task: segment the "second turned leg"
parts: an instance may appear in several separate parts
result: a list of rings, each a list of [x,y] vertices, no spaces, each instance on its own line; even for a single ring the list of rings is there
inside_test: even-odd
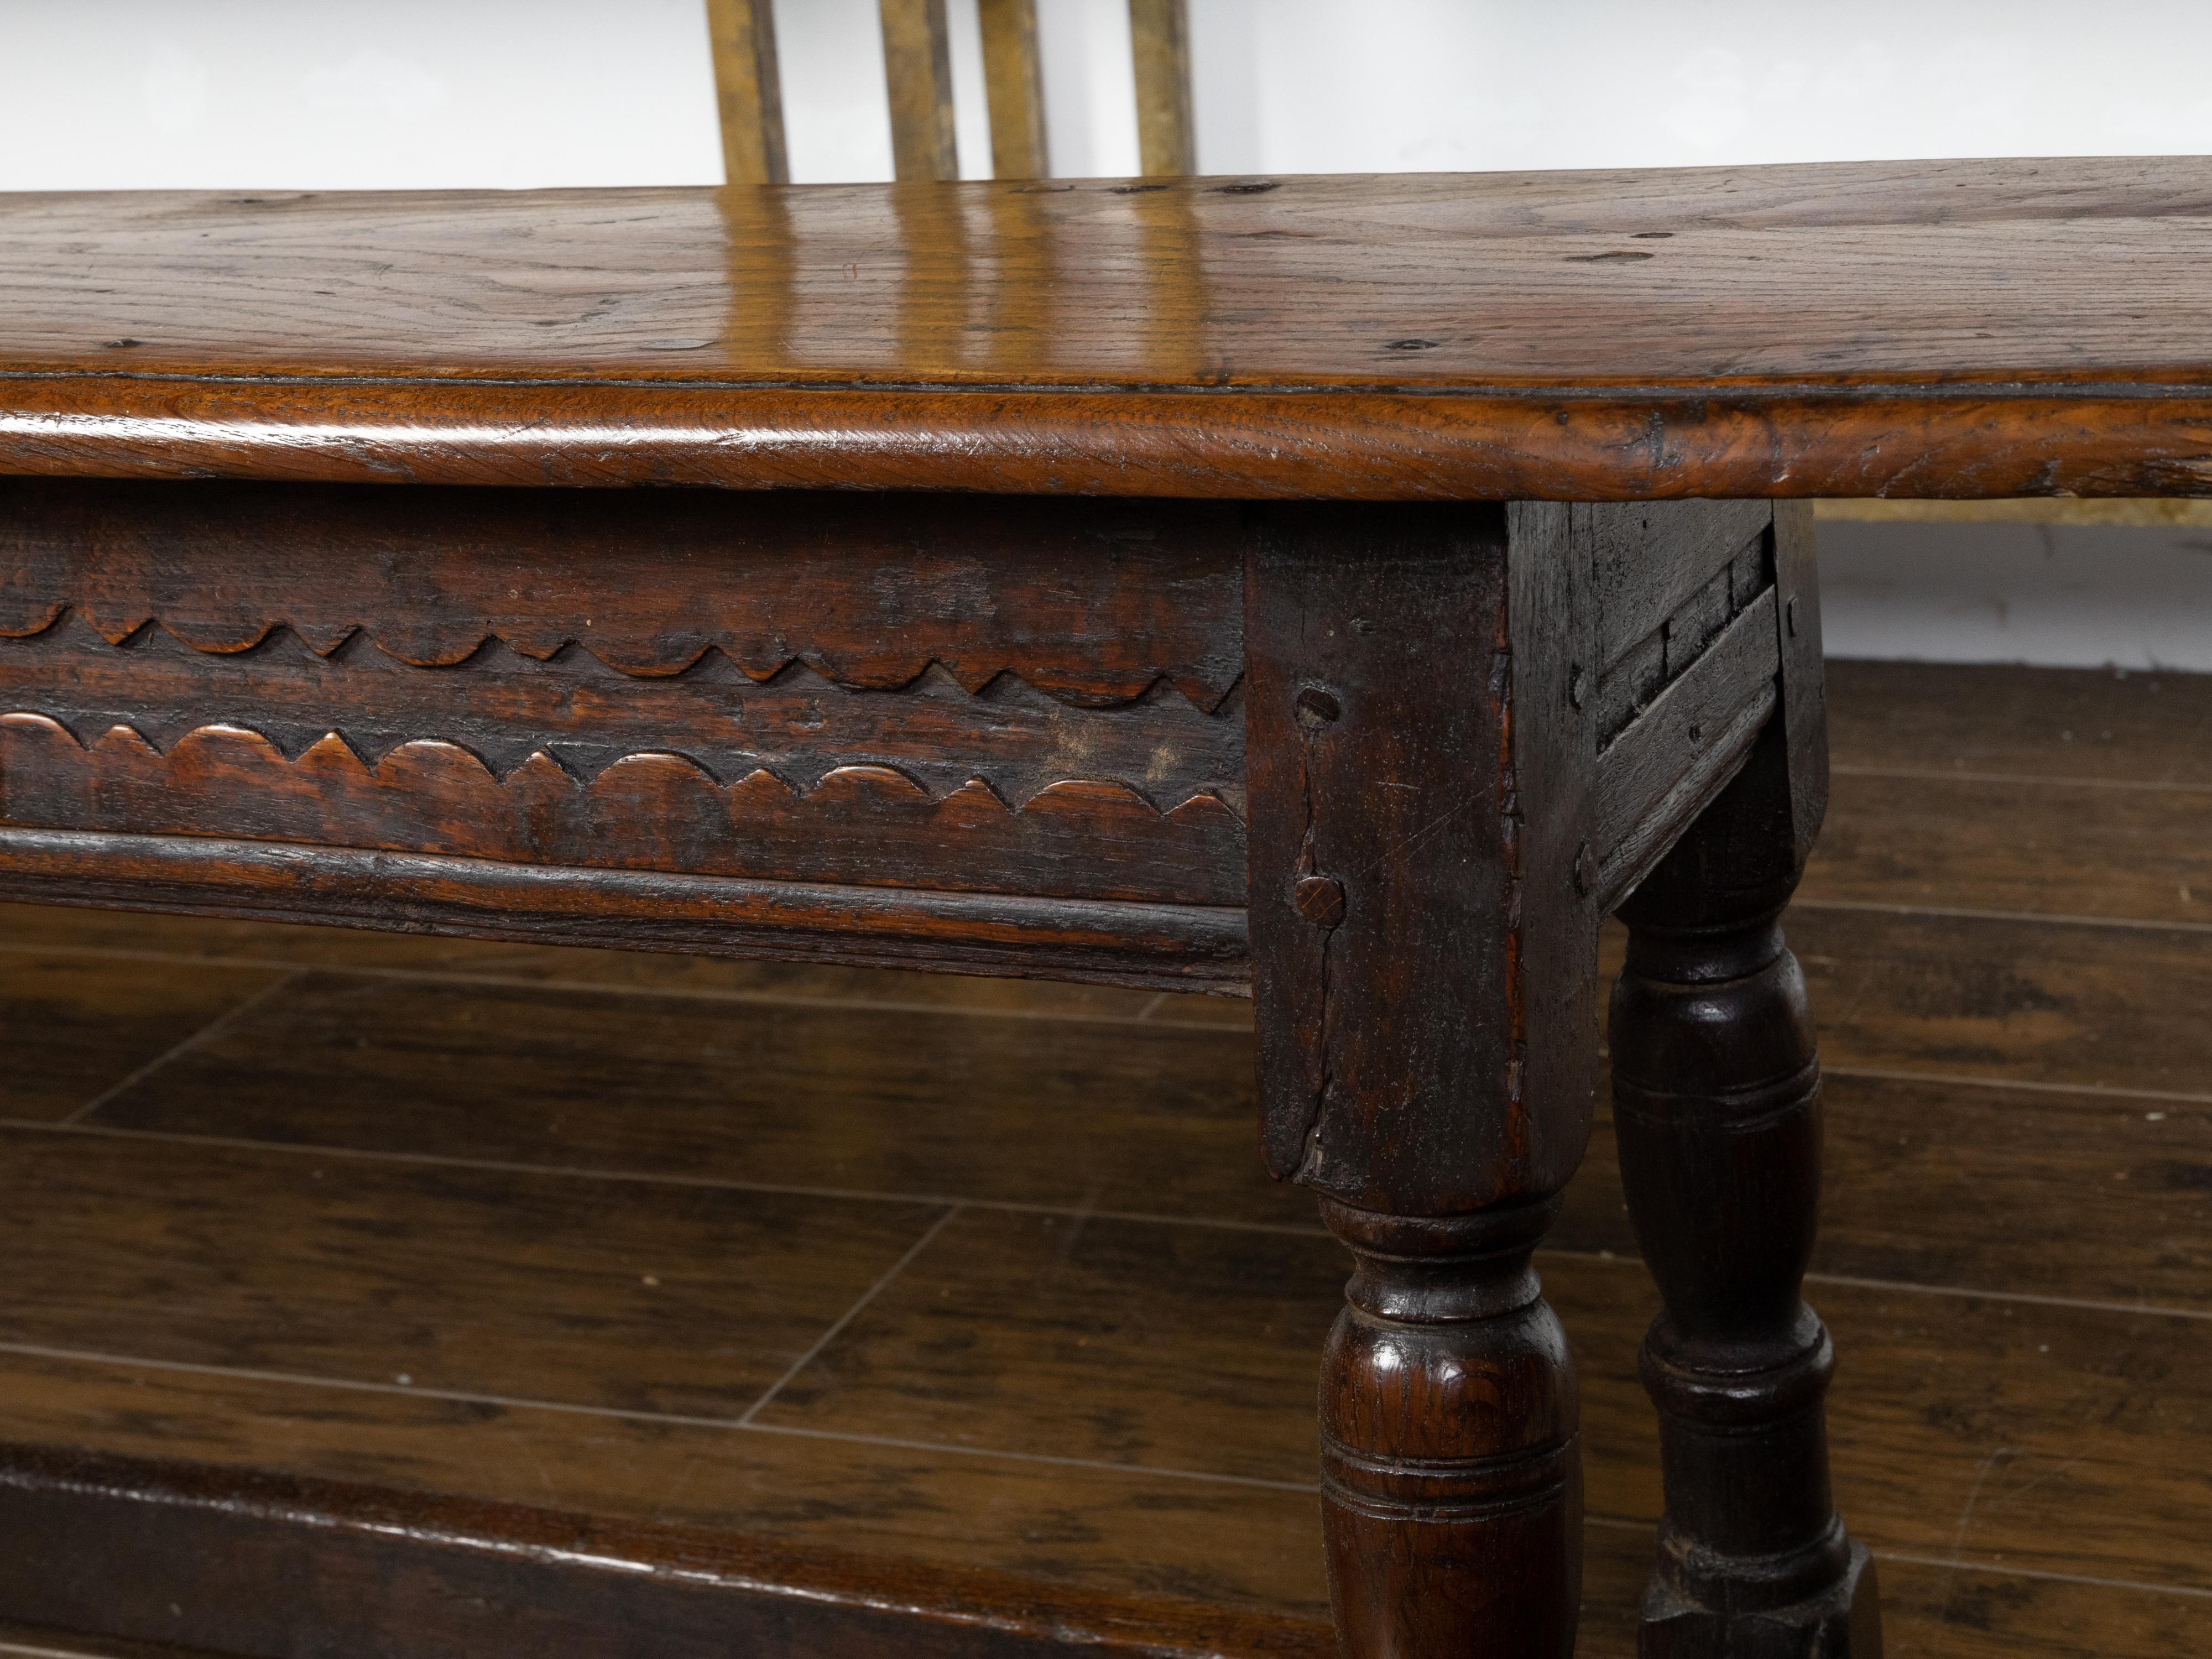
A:
[[[1642,1352],[1643,1378],[1659,1412],[1666,1502],[1658,1567],[1646,1601],[1640,1651],[1648,1659],[1869,1659],[1881,1651],[1874,1571],[1864,1548],[1850,1540],[1830,1496],[1823,1401],[1835,1359],[1827,1332],[1800,1294],[1815,1233],[1822,1133],[1820,1084],[1802,974],[1784,940],[1778,917],[1796,881],[1794,860],[1773,844],[1755,761],[1622,909],[1631,942],[1611,1011],[1614,1113],[1624,1189],[1642,1249],[1665,1301]]]

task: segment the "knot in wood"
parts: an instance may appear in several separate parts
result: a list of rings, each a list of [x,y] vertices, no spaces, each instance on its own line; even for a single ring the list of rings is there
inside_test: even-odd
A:
[[[1340,717],[1341,707],[1337,698],[1327,691],[1316,687],[1308,687],[1299,691],[1294,702],[1294,708],[1299,723],[1310,730],[1333,723]]]
[[[1346,898],[1340,883],[1331,878],[1316,875],[1305,877],[1297,882],[1293,891],[1294,903],[1299,914],[1310,923],[1323,929],[1334,928],[1342,918]]]

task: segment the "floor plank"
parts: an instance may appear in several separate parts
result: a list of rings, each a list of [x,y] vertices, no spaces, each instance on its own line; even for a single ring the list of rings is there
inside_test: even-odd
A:
[[[19,1117],[55,1121],[74,1115],[237,1008],[280,983],[282,974],[246,969],[211,968],[186,975],[159,963],[106,963],[66,952],[0,953],[0,1018],[20,1045],[6,1080],[4,1111]]]
[[[1802,902],[1972,909],[2212,927],[2212,843],[2200,828],[2212,808],[2212,793],[2122,789],[2099,783],[1888,776],[1843,779],[1799,896]]]
[[[62,1348],[127,1352],[166,1360],[711,1418],[739,1416],[945,1213],[921,1203],[851,1203],[790,1195],[305,1158],[281,1152],[109,1139],[93,1152],[83,1137],[0,1129],[0,1259],[8,1261],[9,1340]]]
[[[355,971],[647,990],[714,999],[854,1002],[994,1012],[1021,1017],[1090,1017],[1121,1020],[1158,1017],[1163,994],[1116,988],[892,969],[713,959],[662,953],[532,945],[272,922],[0,903],[0,950],[70,950],[266,968],[344,968]],[[1236,1023],[1248,1018],[1218,997],[1176,994],[1169,1000],[1182,1017]]]
[[[1830,746],[1832,762],[1844,772],[1868,769],[2094,778],[2138,785],[2212,787],[2212,675],[1843,660],[1827,663]]]
[[[915,1011],[718,1004],[684,999],[312,975],[101,1109],[94,1121],[119,1127],[807,1188],[980,1199],[1318,1227],[1310,1198],[1266,1179],[1257,1154],[1255,1082],[1249,1037],[1170,1025],[961,1018]]]

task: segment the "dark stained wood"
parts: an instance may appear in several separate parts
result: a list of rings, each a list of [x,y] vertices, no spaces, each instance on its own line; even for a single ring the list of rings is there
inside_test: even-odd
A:
[[[1344,1255],[1328,1237],[1152,1224],[1093,1215],[967,1211],[955,1219],[755,1419],[766,1425],[961,1444],[1041,1456],[1071,1454],[1136,1468],[1178,1469],[1250,1480],[1310,1483],[1316,1454],[1310,1356],[1322,1347],[1343,1290]]]
[[[1826,814],[1831,779],[1827,729],[1827,702],[1813,509],[1805,502],[1774,503],[1772,582],[1777,609],[1782,726],[1790,761],[1788,774],[1791,846],[1795,864],[1801,872],[1812,853]]]
[[[0,1654],[20,1656],[21,1659],[207,1659],[207,1656],[166,1644],[157,1645],[119,1641],[111,1638],[87,1637],[16,1625],[0,1624]]]
[[[1252,1154],[1253,1085],[1249,1036],[1199,1026],[1038,1013],[1039,1020],[956,1017],[956,1008],[805,1000],[803,981],[787,1001],[756,1003],[532,986],[311,974],[109,1102],[88,1120],[99,1126],[384,1153],[446,1157],[887,1195],[909,1194],[1285,1227],[1322,1237],[1309,1200],[1265,1178]],[[1236,1270],[1254,1272],[1280,1240],[1267,1234]],[[28,1015],[38,1006],[20,990],[0,1007]],[[63,1096],[73,1110],[105,1084]],[[115,996],[123,1004],[138,981],[125,972]]]
[[[763,1143],[777,1170],[808,1172],[798,1113],[812,1102],[825,1158],[846,1133],[885,1155],[867,1184],[897,1191],[894,1119],[997,1110],[1006,1127],[957,1115],[923,1151],[957,1159],[956,1137],[1005,1147],[992,1191],[1016,1192],[1026,1162],[1065,1216],[970,1259],[918,1259],[863,1312],[852,1350],[833,1346],[810,1416],[834,1431],[842,1402],[894,1421],[899,1396],[936,1453],[477,1407],[400,1393],[302,1391],[280,1382],[0,1357],[10,1433],[366,1478],[722,1528],[769,1528],[915,1560],[1017,1563],[1021,1571],[1313,1614],[1319,1544],[1310,1494],[974,1455],[1022,1432],[1046,1374],[1071,1407],[1033,1447],[1111,1458],[1134,1446],[1249,1455],[1273,1430],[1205,1435],[1202,1377],[1229,1374],[1288,1399],[1299,1389],[1299,1340],[1261,1329],[1278,1275],[1310,1277],[1316,1322],[1329,1314],[1328,1244],[1287,1237],[1264,1261],[1240,1245],[1220,1258],[1091,1223],[1028,1106],[1017,1055],[985,1078],[899,1080],[857,1068],[811,1073],[733,1008],[726,1048],[653,1007],[628,1049],[617,1035],[626,999],[595,1022],[571,992],[532,1022],[520,1002],[426,985],[362,1015],[385,1038],[358,1050],[332,981],[306,981],[213,1041],[225,1064],[172,1063],[198,1132],[222,1134],[224,1092],[244,1091],[242,1127],[311,1141],[325,1116],[314,1079],[335,1073],[329,1128],[372,1127],[375,1099],[407,1100],[410,1031],[441,1077],[401,1121],[418,1147],[653,1166],[654,1121],[619,1091],[624,1066],[679,1091],[675,1155],[743,1177],[745,1127],[769,1108],[732,1098],[712,1130],[712,1086],[653,1070],[652,1048],[698,1048],[703,1064],[792,1097]],[[1879,1553],[1893,1644],[1947,1659],[2143,1659],[2203,1648],[2202,1600],[2132,1588],[2201,1570],[2190,1545],[2203,1532],[2201,1325],[2135,1305],[2087,1310],[2007,1299],[2006,1291],[2191,1306],[2204,1282],[2203,1118],[2183,1103],[1845,1076],[1828,1081],[1830,1194],[1817,1268],[1927,1285],[1819,1287],[1845,1360],[1831,1401],[1839,1492]],[[2083,926],[1941,923],[1899,932],[1899,919],[1801,911],[1789,925],[1820,983],[1828,1058],[1990,1077],[2017,1042],[2035,1079],[2078,1085],[2199,1072],[2200,943],[2127,929],[2103,949]],[[1649,1413],[1634,1383],[1634,1339],[1652,1310],[1635,1267],[1553,1253],[1537,1261],[1579,1345],[1595,1509],[1583,1650],[1624,1656],[1651,1533],[1614,1522],[1658,1513]],[[145,1216],[223,1208],[221,1182],[117,1191],[65,1223],[25,1212],[23,1251],[59,1251]],[[1604,1135],[1551,1237],[1579,1250],[1628,1249]],[[1913,678],[1892,693],[1942,733],[2019,711]],[[1173,1075],[1148,1085],[1137,1055],[1091,1101],[1084,1125],[1102,1133],[1158,1090],[1163,1111],[1182,1110]],[[467,1073],[520,1067],[489,1136],[471,1145]],[[185,922],[179,952],[266,951],[252,924]],[[1197,1206],[1234,1166],[1192,1146],[1188,1200]],[[487,945],[486,971],[556,972],[535,951]],[[856,1010],[854,1047],[926,1042]],[[355,1368],[368,1381],[411,1367],[412,1351],[360,1350]],[[860,971],[807,969],[793,988],[850,996]],[[310,994],[318,1012],[291,1042],[264,1021]],[[941,1398],[963,1343],[1001,1357]],[[127,1309],[85,1325],[110,1350],[132,1328]],[[1026,1370],[1005,1320],[1042,1344],[1043,1371]],[[1050,1310],[1002,1291],[1001,1282],[1066,1291]],[[611,975],[619,958],[581,953],[558,972]],[[279,1046],[287,1070],[255,1091],[258,1052]],[[125,949],[119,918],[99,921],[88,948]],[[1302,1482],[1311,1463],[1281,1435],[1284,1478]],[[2095,868],[2057,867],[2051,883],[2098,890]],[[2053,1582],[2007,1571],[2015,1563],[2111,1583]],[[10,934],[58,946],[66,935],[38,932],[15,910]],[[1249,1348],[1213,1346],[1242,1316],[1253,1319]],[[1870,781],[1844,771],[1838,811]],[[426,1343],[447,1317],[418,1303]],[[692,971],[678,958],[636,958],[638,968]],[[1173,1133],[1159,1117],[1137,1119],[1147,1140]],[[1040,1058],[1067,1045],[1040,1026]],[[471,1038],[470,1018],[512,1038]]]
[[[1268,514],[1248,570],[1248,784],[1252,811],[1250,904],[1264,1140],[1271,1168],[1323,1194],[1322,1215],[1358,1263],[1323,1358],[1321,1410],[1323,1516],[1333,1606],[1346,1656],[1373,1659],[1476,1648],[1561,1657],[1572,1651],[1580,1589],[1581,1503],[1575,1378],[1565,1338],[1528,1263],[1589,1133],[1589,1010],[1596,914],[1575,896],[1578,819],[1595,740],[1575,731],[1565,681],[1572,659],[1522,654],[1524,641],[1594,639],[1594,611],[1562,551],[1559,514],[1320,508]],[[1534,918],[1562,924],[1538,951],[1522,948]],[[1517,725],[1524,677],[1541,705],[1525,733]]]
[[[0,333],[0,466],[16,472],[314,477],[451,483],[691,483],[1196,495],[1471,496],[1607,501],[1683,496],[2200,494],[2212,488],[2203,422],[2212,325],[2189,228],[2212,195],[2201,161],[1920,162],[1658,173],[1174,182],[1159,190],[1010,184],[481,195],[18,197],[0,210],[9,316]]]
[[[1587,507],[1581,519],[1600,614],[1600,659],[1595,672],[1601,675],[1667,623],[1738,558],[1749,555],[1754,563],[1764,564],[1762,542],[1771,523],[1771,506],[1764,501],[1692,504],[1641,503]],[[1729,596],[1730,586],[1723,580],[1719,592]]]
[[[185,973],[167,963],[92,962],[64,951],[0,955],[0,1009],[5,1010],[5,1029],[16,1034],[17,1054],[5,1088],[5,1114],[17,1118],[59,1121],[73,1115],[279,981],[282,973],[241,966],[211,966]]]
[[[1226,805],[1241,799],[1242,711],[1206,712],[1165,684],[1112,710],[1071,707],[1033,690],[1010,672],[971,694],[937,666],[894,692],[854,691],[796,665],[759,685],[713,648],[680,673],[623,673],[581,647],[562,647],[550,662],[520,653],[495,637],[459,661],[426,673],[358,632],[324,655],[285,624],[241,653],[201,651],[156,625],[113,647],[76,612],[26,640],[0,639],[0,704],[14,719],[52,720],[88,750],[124,726],[166,755],[214,732],[252,732],[294,765],[319,740],[335,738],[372,770],[411,744],[442,744],[467,752],[495,781],[550,762],[580,787],[650,754],[680,758],[720,786],[781,781],[793,797],[812,796],[827,779],[854,770],[890,773],[936,801],[978,784],[1016,814],[1049,792],[1132,796],[1171,812],[1203,793]]]
[[[1996,779],[1885,774],[1852,777],[1848,793],[1840,792],[1801,896],[1815,903],[1931,908],[2212,926],[2212,848],[2201,835],[2212,787],[2142,788],[2016,775]]]
[[[1147,178],[1182,176],[1196,173],[1186,0],[1129,0],[1141,173]]]
[[[942,1454],[723,1433],[441,1402],[415,1389],[376,1397],[284,1390],[271,1381],[36,1362],[51,1383],[28,1389],[25,1359],[0,1360],[16,1431],[96,1436],[100,1445],[160,1453],[227,1436],[221,1457],[633,1516],[769,1530],[926,1559],[1021,1564],[1025,1571],[1170,1589],[1199,1577],[1229,1601],[1310,1611],[1317,1540],[1312,1495],[1166,1479],[1133,1461],[1113,1471],[978,1460],[973,1454],[1019,1437],[1045,1376],[1078,1386],[1055,1453],[1126,1459],[1133,1445],[1249,1457],[1250,1440],[1189,1420],[1224,1384],[1199,1352],[1259,1390],[1292,1398],[1304,1367],[1298,1344],[1264,1316],[1282,1303],[1249,1244],[1231,1242],[1217,1260],[1071,1213],[1051,1233],[1008,1231],[1000,1249],[957,1262],[920,1261],[915,1294],[887,1286],[852,1350],[825,1354],[828,1374],[880,1403],[910,1374],[905,1438],[943,1448]],[[2071,1654],[2165,1654],[2118,1612],[2039,1631],[2051,1611],[2006,1565],[2153,1582],[2190,1565],[2202,1518],[2203,1322],[1925,1295],[1904,1288],[1829,1287],[1821,1295],[1850,1363],[1835,1394],[1840,1487],[1863,1528],[1874,1510],[1880,1547],[1960,1564],[1922,1577],[1925,1650],[1950,1654],[1943,1575],[1958,1597],[1947,1613]],[[1635,1382],[1635,1337],[1651,1313],[1650,1285],[1632,1264],[1540,1256],[1547,1284],[1582,1340],[1596,1512],[1647,1519],[1658,1513],[1648,1409]],[[95,1234],[205,1205],[221,1186],[185,1194],[153,1164],[87,1219]],[[1279,1239],[1274,1261],[1307,1285],[1316,1323],[1335,1299],[1327,1240]],[[641,1290],[616,1269],[658,1270],[627,1254],[585,1285],[579,1314],[616,1313]],[[422,1349],[380,1342],[353,1351],[355,1374],[385,1382]],[[1304,1410],[1267,1437],[1293,1482],[1311,1468],[1289,1431],[1311,1432]],[[996,1287],[1024,1275],[1060,1292],[1057,1309],[1017,1304]],[[619,1379],[641,1375],[640,1357],[604,1343],[579,1345]],[[919,1384],[952,1375],[961,1347],[995,1356],[949,1394]],[[817,1392],[805,1420],[836,1432],[844,1387]],[[422,1343],[451,1320],[442,1291],[416,1306]],[[384,1215],[415,1225],[419,1205],[395,1191]],[[1208,1318],[1253,1332],[1248,1346],[1223,1346]],[[225,1249],[222,1227],[195,1227],[193,1251]],[[181,1264],[193,1278],[222,1272],[221,1254]],[[94,1310],[87,1328],[113,1333],[114,1314]],[[1161,1362],[1195,1339],[1190,1366]],[[1990,1500],[1959,1521],[1978,1481]],[[1116,1376],[1147,1385],[1125,1396]]]
[[[1668,847],[1724,787],[1753,749],[1777,706],[1777,608],[1768,592],[1753,603],[1689,672],[1657,696],[1601,754],[1591,844],[1598,852],[1594,890],[1608,909],[1635,887]]]
[[[881,1561],[674,1528],[628,1525],[536,1508],[485,1504],[173,1462],[132,1463],[46,1448],[10,1447],[0,1452],[0,1525],[39,1547],[11,1552],[0,1569],[0,1598],[33,1621],[240,1654],[294,1654],[370,1632],[377,1653],[408,1659],[457,1653],[507,1656],[551,1650],[594,1659],[629,1659],[648,1631],[653,1654],[676,1656],[772,1652],[795,1659],[1028,1659],[1065,1653],[1319,1658],[1324,1647],[1313,1626],[1248,1614],[1217,1613],[1166,1626],[1143,1603],[1049,1595],[995,1573],[887,1572]],[[308,1607],[276,1587],[307,1589]]]
[[[5,1129],[11,1230],[21,1261],[11,1282],[9,1341],[98,1352],[105,1344],[94,1308],[131,1309],[137,1352],[172,1361],[736,1423],[947,1212],[945,1206],[903,1197],[874,1201],[466,1166],[427,1170],[390,1163],[150,1139],[112,1139],[89,1161],[79,1137],[19,1127]],[[82,1229],[113,1205],[115,1218],[66,1251],[37,1243],[40,1228]],[[610,1372],[601,1360],[612,1349],[653,1358],[633,1373]],[[422,1346],[423,1310],[441,1309],[435,1345]]]
[[[459,936],[370,932],[340,927],[41,905],[0,904],[0,949],[163,963],[189,968],[205,963],[284,969],[319,967],[372,975],[410,972],[441,981],[597,988],[617,993],[653,991],[702,1000],[922,1008],[1020,1019],[1043,1017],[1249,1029],[1248,1001],[1138,990],[1097,984],[708,957],[510,942]]]
[[[324,657],[359,633],[392,659],[422,668],[461,666],[491,640],[540,662],[577,649],[632,678],[676,677],[718,655],[759,684],[803,668],[844,690],[890,691],[914,687],[935,664],[971,695],[1010,675],[1067,708],[1106,707],[1139,700],[1166,681],[1201,709],[1217,708],[1240,675],[1243,531],[1233,509],[1050,500],[1016,502],[660,491],[618,498],[554,491],[123,486],[10,480],[0,484],[0,634],[33,637],[74,610],[106,639],[122,641],[152,623],[203,653],[246,653],[281,626]]]
[[[769,881],[630,870],[510,864],[482,859],[183,836],[143,836],[0,827],[0,895],[17,899],[460,934],[512,940],[1022,975],[1243,994],[1249,981],[1246,921],[1242,909]]]
[[[1863,775],[1871,769],[1911,775],[1929,773],[2100,781],[2128,787],[2212,789],[2212,675],[1967,665],[1839,661],[1829,665],[1836,695],[1830,720],[1835,763]]]
[[[940,500],[748,499],[681,491],[624,502],[540,493],[87,487],[20,480],[0,491],[7,526],[0,582],[0,747],[6,750],[0,817],[19,827],[230,837],[755,879],[1230,905],[1242,902],[1239,524],[1235,514],[1046,501],[963,510]]]
[[[730,185],[784,184],[789,178],[772,0],[708,0],[707,9],[716,86],[726,180]]]
[[[1639,1245],[1666,1303],[1641,1352],[1641,1376],[1658,1410],[1666,1506],[1641,1643],[1644,1659],[1707,1659],[1741,1652],[1878,1659],[1882,1645],[1875,1570],[1838,1515],[1830,1486],[1823,1400],[1836,1364],[1833,1342],[1800,1292],[1814,1245],[1821,1169],[1820,1076],[1803,975],[1776,924],[1800,868],[1790,839],[1790,769],[1800,763],[1781,716],[1754,760],[1710,806],[1620,912],[1630,929],[1626,963],[1612,994],[1613,1115],[1624,1190]]]
[[[2212,1311],[2212,1115],[2177,1103],[1845,1074],[1824,1079],[1825,1146],[1814,1273],[2079,1299],[2154,1309]],[[1612,1115],[1603,1097],[1589,1159],[1549,1239],[1562,1249],[1628,1255],[1638,1249],[1619,1190]],[[2048,1248],[2060,1216],[2068,1249]]]
[[[1520,950],[1516,889],[1550,898],[1575,882],[1577,811],[1547,812],[1553,791],[1573,804],[1589,787],[1564,736],[1525,748],[1515,723],[1516,672],[1534,672],[1538,653],[1512,647],[1578,626],[1572,602],[1529,616],[1508,610],[1509,564],[1564,566],[1535,518],[1524,556],[1502,512],[1421,507],[1387,513],[1327,507],[1283,512],[1263,523],[1248,580],[1248,792],[1251,817],[1251,921],[1265,1143],[1271,1168],[1356,1207],[1416,1215],[1449,1215],[1553,1193],[1572,1171],[1587,1132],[1588,1080],[1540,1099],[1522,1094],[1523,1046],[1575,1048],[1589,1032],[1528,1025],[1538,1011],[1595,1005],[1571,988],[1595,978],[1595,915],[1583,912],[1583,938],[1541,959],[1568,988],[1529,981]],[[1298,888],[1314,878],[1342,888],[1341,917],[1302,908]],[[1521,840],[1520,819],[1531,812],[1548,832]],[[1403,1072],[1403,1084],[1379,1089],[1368,1080]],[[1514,589],[1515,599],[1545,597],[1541,583]],[[1555,717],[1532,722],[1531,733],[1555,734]]]
[[[1036,0],[978,0],[978,16],[982,41],[994,178],[1001,179],[1042,178],[1050,174],[1036,27]]]
[[[956,180],[959,175],[953,108],[950,44],[944,0],[879,0],[896,178],[903,180]]]
[[[1218,798],[1200,796],[1164,814],[1125,785],[1083,782],[1051,784],[1018,810],[979,781],[939,799],[894,767],[841,766],[803,794],[770,771],[753,770],[727,786],[685,757],[650,751],[625,757],[586,783],[541,752],[501,779],[465,746],[436,740],[407,742],[371,767],[338,735],[319,738],[292,759],[257,732],[221,724],[191,729],[164,755],[128,728],[113,728],[87,745],[43,714],[0,714],[0,815],[21,828],[147,836],[221,836],[494,860],[534,867],[670,872],[690,883],[715,876],[760,882],[1027,894],[1045,897],[1233,906],[1240,897],[1240,821]]]
[[[586,1513],[625,1523],[665,1524],[799,1547],[822,1545],[878,1563],[887,1581],[939,1569],[1000,1577],[1013,1608],[1072,1591],[1079,1600],[1151,1601],[1157,1628],[1204,1627],[1208,1608],[1291,1619],[1312,1627],[1325,1651],[1328,1615],[1320,1573],[1317,1506],[1310,1487],[1194,1479],[1190,1472],[1036,1461],[915,1441],[890,1445],[833,1436],[733,1431],[640,1415],[588,1418],[521,1401],[495,1405],[388,1387],[384,1391],[305,1387],[295,1380],[151,1365],[0,1354],[0,1385],[18,1430],[138,1459],[185,1456],[238,1469],[359,1481],[429,1495]],[[379,1357],[394,1365],[412,1363],[404,1351]],[[1310,1425],[1310,1396],[1297,1414]]]
[[[2199,1006],[2212,992],[2212,963],[2200,933],[2061,927],[2033,920],[1804,909],[1791,913],[1789,936],[1806,969],[1830,1064],[1863,1070],[2077,1087],[2172,1092],[2193,1098],[2207,1094]]]
[[[1597,1069],[1591,1060],[1601,1004],[1594,946],[1601,901],[1592,887],[1591,820],[1600,813],[1599,726],[1589,702],[1589,668],[1599,653],[1600,606],[1575,546],[1577,512],[1554,503],[1509,505],[1506,639],[1510,662],[1510,865],[1515,883],[1507,907],[1520,926],[1511,952],[1520,981],[1510,1010],[1521,1094],[1541,1113],[1556,1112],[1571,1122],[1588,1108]]]

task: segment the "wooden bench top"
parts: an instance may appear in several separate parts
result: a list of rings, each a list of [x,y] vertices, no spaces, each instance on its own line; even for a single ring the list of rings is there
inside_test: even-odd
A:
[[[0,472],[520,483],[845,486],[1200,495],[1611,499],[1678,496],[2212,494],[2212,159],[1898,163],[1658,172],[259,197],[168,192],[0,196]]]

